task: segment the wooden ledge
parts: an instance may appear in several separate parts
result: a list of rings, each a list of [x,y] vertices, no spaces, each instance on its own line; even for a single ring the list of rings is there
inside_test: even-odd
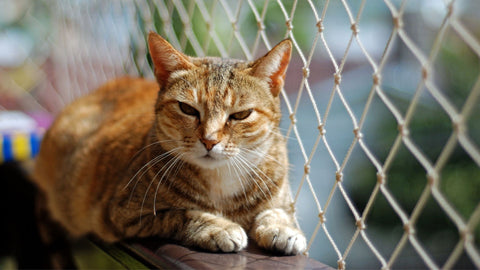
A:
[[[109,245],[96,242],[95,244],[119,263],[127,268],[138,268],[142,264],[145,268],[168,269],[275,269],[334,269],[329,266],[303,255],[291,256],[280,256],[266,252],[255,245],[250,241],[248,248],[237,253],[214,253],[202,251],[182,246],[168,241],[157,239],[144,239],[144,240],[124,242],[113,245]]]

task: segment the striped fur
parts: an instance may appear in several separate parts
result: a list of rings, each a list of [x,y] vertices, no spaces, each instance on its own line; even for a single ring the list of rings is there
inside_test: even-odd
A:
[[[177,51],[156,33],[149,33],[149,46],[155,68],[157,83],[137,78],[121,78],[108,83],[89,95],[75,101],[62,112],[45,135],[36,165],[35,181],[46,194],[51,215],[74,236],[93,234],[106,241],[118,241],[125,238],[156,236],[166,237],[209,250],[229,252],[243,249],[247,244],[247,234],[261,246],[287,254],[302,253],[306,248],[306,241],[302,233],[297,229],[287,176],[288,164],[285,139],[279,133],[280,109],[279,90],[282,86],[291,51],[291,42],[286,39],[257,61],[247,62],[229,59],[188,57]]]

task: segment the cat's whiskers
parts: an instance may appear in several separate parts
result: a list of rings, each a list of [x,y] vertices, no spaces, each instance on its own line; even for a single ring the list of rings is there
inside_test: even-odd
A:
[[[240,155],[244,160],[247,164],[250,164],[252,168],[253,168],[259,172],[269,181],[273,184],[275,184],[275,182],[262,170],[256,165],[252,163],[249,159],[245,157],[240,154]],[[264,178],[259,178],[263,180],[264,182]]]
[[[240,152],[238,155],[239,157],[254,173],[258,175],[256,172],[258,171],[263,175],[269,179],[266,180],[269,180],[273,182],[258,166],[257,163],[252,162],[250,156],[246,156],[245,154]],[[262,154],[258,153],[258,154],[262,160],[264,157]]]
[[[249,201],[248,197],[247,190],[244,185],[248,185],[248,186],[252,184],[251,177],[251,176],[248,172],[244,166],[242,166],[241,161],[234,157],[231,161],[235,172],[240,182],[242,187],[244,188],[244,192],[245,200]],[[267,198],[266,194],[264,193],[262,188],[258,186],[258,185],[254,179],[253,184],[254,184],[260,189],[264,197]]]
[[[238,165],[242,167],[244,171],[248,172],[252,172],[260,179],[261,179],[268,193],[268,197],[264,190],[256,180],[255,177],[252,177],[246,178],[255,184],[259,189],[265,198],[267,200],[271,199],[272,195],[268,187],[260,176],[255,170],[259,168],[257,168],[252,164],[247,163],[247,162],[244,157],[242,157],[240,153],[239,155],[235,156],[234,159]]]
[[[136,181],[130,193],[128,204],[129,204],[131,200],[135,190],[139,182],[148,171],[154,166],[166,158],[172,153],[177,150],[181,148],[182,147],[178,147],[166,152],[161,154],[157,156],[148,162],[140,168],[137,172],[129,181],[124,188],[124,189],[128,187],[129,184],[137,177]],[[138,177],[137,176],[143,169],[143,173],[139,176]],[[149,166],[148,167],[148,168],[145,167]]]
[[[174,154],[173,158],[166,162],[159,170],[154,176],[150,182],[145,192],[142,202],[140,210],[140,214],[143,213],[144,205],[146,201],[148,194],[149,191],[155,181],[156,177],[160,174],[159,173],[163,171],[165,172],[164,173],[157,186],[153,203],[154,203],[153,207],[154,215],[156,215],[155,200],[156,202],[156,193],[158,193],[158,188],[164,178],[164,176],[168,173],[172,166],[176,164],[185,153],[179,154],[181,155],[176,155],[175,152],[178,152],[179,149],[183,149],[183,147],[178,147],[169,151],[171,155],[173,153]],[[168,168],[164,171],[164,167]],[[141,217],[143,216],[140,216],[140,224],[141,222]]]
[[[293,141],[298,141],[298,139],[294,136],[293,136],[291,131],[289,135],[289,136],[284,135],[288,133],[288,129],[283,128],[279,127],[277,127],[269,130],[270,132],[268,137],[270,137],[272,135],[276,135],[284,138],[288,141],[292,140]]]
[[[256,165],[251,162],[248,158],[243,156],[241,152],[240,152],[238,156],[242,159],[245,164],[249,166],[258,178],[259,179],[262,181],[270,195],[270,199],[272,198],[272,196],[271,192],[266,183],[266,179],[267,180],[271,182],[271,184],[275,185],[275,182],[263,171]],[[258,171],[262,176],[263,174],[263,177],[262,177],[256,172]],[[271,199],[270,201],[269,199],[269,203],[271,203]]]
[[[180,167],[182,166],[184,162],[181,158],[185,155],[185,153],[181,153],[181,154],[175,156],[173,160],[174,160],[168,167],[163,174],[158,183],[156,187],[153,203],[153,212],[156,217],[156,203],[158,192],[158,191],[163,180],[167,175],[170,176],[170,170],[180,163]],[[173,175],[171,176],[172,180],[170,184],[170,186],[178,173],[178,166],[177,169]],[[155,180],[158,175],[163,169],[163,167],[158,171],[160,172],[157,172],[151,182],[155,181]]]
[[[284,138],[285,138],[286,141],[298,142],[298,141],[297,137],[296,137],[291,134],[289,136],[285,136],[284,134],[279,131],[273,131],[272,134],[275,134]]]
[[[254,172],[265,185],[266,187],[266,180],[267,180],[273,184],[275,185],[275,182],[264,172],[256,166],[252,164],[249,160],[245,159],[244,158],[244,162],[247,164],[251,164],[251,166],[254,170]],[[262,175],[264,176],[262,177],[259,175],[258,175],[257,171],[260,172],[261,176]],[[268,185],[267,188],[270,191],[268,188]]]
[[[243,177],[239,173],[236,168],[237,167],[233,167],[233,170],[236,175],[241,187],[242,187],[242,191],[246,201],[248,201],[248,198],[246,193],[246,189],[243,183]],[[229,175],[233,177],[232,170],[233,163],[229,162],[227,162],[228,172],[229,170]]]
[[[182,157],[187,153],[181,153],[183,154],[179,155],[180,161],[179,159],[180,163],[179,166],[177,166],[174,173],[172,178],[175,178],[178,174],[180,170],[186,162],[182,159],[180,158]],[[169,185],[167,190],[169,191],[171,187],[171,186],[173,183],[173,181],[171,181]]]
[[[248,152],[260,158],[261,159],[267,159],[283,167],[285,164],[281,162],[277,159],[272,156],[268,154],[258,150],[258,147],[251,149],[246,148],[242,148],[240,149]],[[290,164],[287,164],[288,171],[289,170],[290,170],[294,167]]]
[[[134,174],[123,188],[124,191],[136,177],[142,171],[148,166],[148,167],[144,172],[139,178],[140,179],[144,174],[147,171],[152,167],[150,165],[154,166],[153,165],[155,164],[151,164],[161,159],[160,160],[164,157],[168,156],[171,153],[181,147],[178,147],[171,150],[161,154],[152,159],[145,164]],[[138,183],[138,178],[137,181]]]
[[[276,159],[270,155],[266,153],[262,152],[259,151],[257,146],[257,148],[251,149],[246,148],[242,148],[241,150],[246,151],[251,154],[252,154],[261,159],[267,158],[268,159],[276,163],[281,166],[284,166],[284,164],[283,164]]]
[[[145,146],[136,152],[129,161],[129,165],[137,158],[139,157],[141,153],[150,147],[151,147],[155,145],[167,142],[179,141],[177,140],[163,140],[161,141],[156,141]]]

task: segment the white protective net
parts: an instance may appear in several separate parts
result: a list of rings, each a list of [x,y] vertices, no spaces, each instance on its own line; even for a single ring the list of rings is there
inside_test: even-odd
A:
[[[10,1],[0,2],[0,109],[56,113],[67,103],[111,78],[125,74],[152,77],[145,46],[146,33],[153,29],[189,55],[214,55],[254,60],[287,36],[294,42],[294,53],[282,94],[284,119],[282,128],[289,139],[292,183],[300,225],[309,239],[309,255],[337,268],[480,268],[480,33],[480,1],[393,1],[322,1],[254,0],[90,1]]]

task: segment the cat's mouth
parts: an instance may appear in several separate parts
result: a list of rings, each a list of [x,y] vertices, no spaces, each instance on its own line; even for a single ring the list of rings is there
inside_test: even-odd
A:
[[[208,169],[214,169],[225,166],[228,163],[229,157],[223,154],[224,153],[219,153],[215,151],[210,151],[206,152],[203,152],[199,153],[199,155],[192,157],[191,162],[203,168]]]
[[[201,167],[207,169],[214,169],[223,166],[226,160],[223,159],[210,154],[205,154],[205,155],[198,157],[194,162]]]
[[[207,153],[206,155],[202,157],[204,160],[212,161],[216,161],[218,159],[216,158],[211,155],[209,154],[211,153]]]

